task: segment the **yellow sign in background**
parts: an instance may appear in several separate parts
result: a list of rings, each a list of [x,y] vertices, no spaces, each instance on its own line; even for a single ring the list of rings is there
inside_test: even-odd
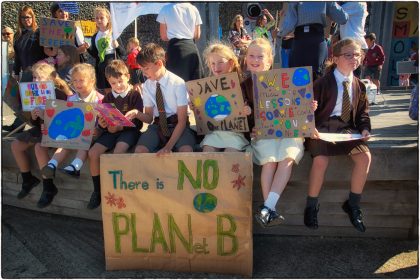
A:
[[[212,272],[237,274],[251,276],[253,263],[252,228],[252,163],[250,153],[176,153],[159,157],[154,154],[139,154],[101,155],[101,187],[106,266],[106,270],[133,269],[165,270],[191,272]]]
[[[96,23],[95,21],[91,21],[79,20],[81,21],[76,21],[76,26],[80,27],[82,30],[84,36],[87,37],[91,37],[97,32]]]

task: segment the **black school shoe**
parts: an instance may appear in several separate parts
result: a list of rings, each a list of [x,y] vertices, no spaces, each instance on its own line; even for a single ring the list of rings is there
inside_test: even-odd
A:
[[[309,228],[313,229],[317,229],[318,227],[317,212],[318,214],[319,209],[319,205],[316,207],[306,207],[304,213],[304,224]]]
[[[41,174],[47,179],[53,179],[55,177],[56,167],[52,164],[48,164],[41,169]]]
[[[365,232],[366,231],[366,227],[364,226],[363,221],[362,213],[360,209],[361,208],[354,208],[350,206],[348,200],[346,200],[342,206],[342,209],[347,213],[352,224],[357,230],[361,232]]]
[[[21,199],[27,196],[33,188],[37,186],[40,182],[40,181],[37,177],[33,176],[32,177],[29,182],[23,182],[21,191],[17,194],[17,198],[20,199]]]
[[[58,193],[58,191],[55,185],[53,183],[52,186],[48,186],[48,187],[44,185],[44,189],[38,202],[37,205],[38,208],[44,208],[50,205],[53,200],[54,196]]]
[[[67,167],[70,167],[74,170],[69,170],[62,168],[64,169],[58,169],[63,173],[76,178],[80,178],[80,170],[77,170],[74,165],[71,164]]]
[[[256,218],[257,222],[259,222],[262,227],[268,227],[277,225],[281,224],[284,220],[284,217],[279,214],[274,210],[272,210],[265,206],[261,206],[258,213],[253,216]]]
[[[92,192],[90,200],[87,206],[87,208],[92,210],[100,206],[101,202],[101,196],[100,192],[93,191],[95,192]]]

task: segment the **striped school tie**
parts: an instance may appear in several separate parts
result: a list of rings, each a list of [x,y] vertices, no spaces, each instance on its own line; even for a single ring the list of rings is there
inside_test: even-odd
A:
[[[343,90],[342,109],[341,118],[344,122],[348,122],[350,119],[351,106],[350,102],[349,91],[349,81],[343,81]]]
[[[164,136],[169,137],[170,135],[170,131],[169,131],[167,122],[166,113],[164,105],[164,101],[162,92],[160,86],[160,85],[157,81],[156,88],[156,101],[158,109],[159,115],[159,125],[161,129]]]

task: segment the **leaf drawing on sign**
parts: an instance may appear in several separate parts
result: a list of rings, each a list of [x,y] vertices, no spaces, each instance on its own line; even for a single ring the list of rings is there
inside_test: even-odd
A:
[[[238,178],[230,182],[233,183],[233,188],[237,188],[239,191],[242,186],[245,186],[245,182],[244,181],[246,177],[247,176],[243,176],[242,178],[241,174],[238,174]]]

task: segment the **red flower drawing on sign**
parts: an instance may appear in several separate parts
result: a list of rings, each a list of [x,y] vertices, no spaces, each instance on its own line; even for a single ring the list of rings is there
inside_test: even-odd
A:
[[[106,202],[106,204],[110,205],[112,208],[112,206],[116,206],[117,197],[116,199],[115,194],[111,194],[109,191],[107,196],[105,196]]]
[[[244,181],[246,177],[247,176],[243,176],[243,177],[239,174],[238,173],[238,178],[230,182],[233,183],[233,188],[237,188],[238,190],[243,186],[245,186],[245,182]]]
[[[126,207],[126,205],[124,199],[122,197],[118,197],[117,200],[117,205],[118,209],[121,209]]]

